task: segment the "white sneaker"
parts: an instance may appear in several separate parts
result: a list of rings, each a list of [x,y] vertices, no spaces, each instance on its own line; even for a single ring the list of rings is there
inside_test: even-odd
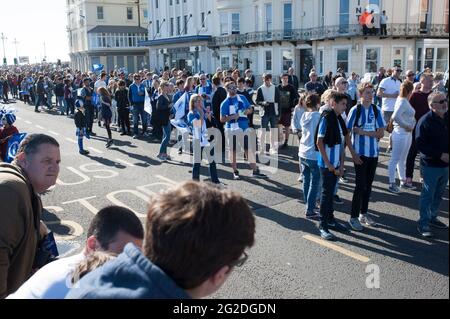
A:
[[[356,231],[362,231],[363,229],[363,227],[359,221],[358,218],[352,218],[349,220],[349,224],[352,229]]]
[[[365,213],[367,214],[360,214],[359,218],[359,222],[362,224],[373,227],[377,225],[377,223],[371,218],[369,214]]]

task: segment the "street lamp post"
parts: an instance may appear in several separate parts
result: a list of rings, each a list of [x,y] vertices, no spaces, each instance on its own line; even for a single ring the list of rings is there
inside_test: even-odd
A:
[[[1,37],[3,46],[3,51],[4,55],[3,64],[7,65],[5,64],[7,64],[6,56],[5,45],[4,41],[8,39],[7,38],[3,33],[1,33]]]

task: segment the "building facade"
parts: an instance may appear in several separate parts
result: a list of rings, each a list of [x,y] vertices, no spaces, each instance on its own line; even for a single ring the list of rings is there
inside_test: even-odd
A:
[[[160,69],[167,67],[188,68],[195,72],[203,71],[212,72],[218,67],[225,68],[253,69],[256,74],[268,72],[278,75],[292,66],[303,82],[307,80],[307,74],[313,66],[321,74],[341,68],[348,72],[355,72],[361,75],[376,72],[379,67],[398,65],[405,69],[420,70],[428,66],[434,71],[445,71],[448,67],[449,56],[448,35],[449,0],[295,0],[279,1],[257,0],[149,0],[149,40],[141,44],[149,47],[151,68]],[[364,34],[358,19],[365,9],[374,10],[374,18],[372,22],[379,32],[380,25],[380,13],[385,9],[387,18],[386,35]]]
[[[148,13],[146,1],[131,0],[127,1],[121,0],[67,0],[67,14],[68,24],[67,28],[70,52],[71,67],[82,71],[91,70],[96,63],[104,66],[103,70],[107,71],[120,68],[133,72],[148,66],[148,50],[138,46],[139,41],[147,41]]]

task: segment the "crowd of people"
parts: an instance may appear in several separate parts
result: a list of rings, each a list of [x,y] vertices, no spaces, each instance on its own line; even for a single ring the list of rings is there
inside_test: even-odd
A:
[[[177,140],[183,144],[191,137],[193,157],[192,182],[185,183],[153,198],[148,211],[145,233],[131,211],[118,207],[106,207],[92,220],[83,254],[54,261],[43,267],[35,267],[34,258],[38,245],[48,232],[41,218],[42,206],[38,195],[54,184],[59,172],[60,155],[58,141],[44,134],[29,134],[21,144],[12,164],[0,163],[0,202],[10,201],[9,214],[15,210],[17,218],[5,217],[0,207],[0,297],[26,298],[195,298],[207,296],[218,290],[234,267],[242,265],[248,257],[244,250],[253,245],[255,224],[253,214],[243,198],[238,194],[225,190],[217,172],[217,153],[228,148],[234,180],[240,179],[237,163],[238,152],[242,151],[251,169],[253,178],[268,178],[257,165],[257,157],[272,156],[289,147],[289,135],[293,132],[299,139],[299,164],[306,218],[318,220],[319,235],[326,240],[337,240],[333,232],[362,231],[377,224],[369,213],[372,187],[381,150],[380,141],[388,131],[390,144],[385,153],[390,154],[388,191],[397,195],[404,189],[414,190],[413,174],[416,157],[420,152],[421,189],[418,231],[422,237],[433,237],[432,228],[449,228],[438,217],[439,206],[448,181],[448,84],[428,70],[418,73],[408,70],[402,78],[403,69],[397,66],[387,70],[383,68],[369,81],[363,81],[353,72],[348,78],[340,68],[335,76],[330,71],[322,80],[313,68],[309,74],[310,80],[302,89],[292,69],[280,75],[279,84],[274,84],[272,74],[263,74],[261,86],[255,87],[256,78],[249,69],[241,76],[239,70],[218,70],[213,74],[193,74],[175,69],[156,74],[147,70],[128,75],[121,71],[84,73],[70,69],[16,73],[20,89],[15,97],[35,106],[35,111],[56,108],[61,115],[74,117],[80,154],[88,155],[82,140],[94,135],[95,120],[108,131],[107,149],[114,144],[111,125],[124,135],[132,135],[135,140],[150,135],[160,143],[158,160],[171,161],[168,148],[173,130],[178,131]],[[348,183],[345,173],[346,148],[350,152],[355,174],[355,185],[348,224],[334,218],[334,205],[343,203],[338,194],[340,183]],[[10,137],[17,132],[12,129],[15,119],[12,111],[3,110],[0,134],[1,151]],[[206,154],[212,185],[200,183],[200,163]],[[181,146],[177,153],[192,151]],[[400,188],[396,184],[395,174],[399,176]],[[255,112],[259,115],[260,123],[256,123]],[[13,78],[10,70],[5,77]]]

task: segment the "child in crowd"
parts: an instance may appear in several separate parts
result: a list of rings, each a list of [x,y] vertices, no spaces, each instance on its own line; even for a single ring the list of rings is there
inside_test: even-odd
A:
[[[0,128],[0,157],[1,161],[6,161],[7,153],[8,141],[14,134],[18,134],[19,132],[17,128],[13,125],[16,120],[16,116],[12,113],[5,113],[1,118],[2,123],[4,128]]]
[[[74,121],[77,129],[76,130],[76,134],[78,138],[79,153],[82,155],[88,155],[89,151],[85,150],[83,147],[83,137],[86,136],[89,140],[90,136],[87,133],[87,123],[83,101],[79,99],[75,102],[75,105],[77,110],[74,117]]]

